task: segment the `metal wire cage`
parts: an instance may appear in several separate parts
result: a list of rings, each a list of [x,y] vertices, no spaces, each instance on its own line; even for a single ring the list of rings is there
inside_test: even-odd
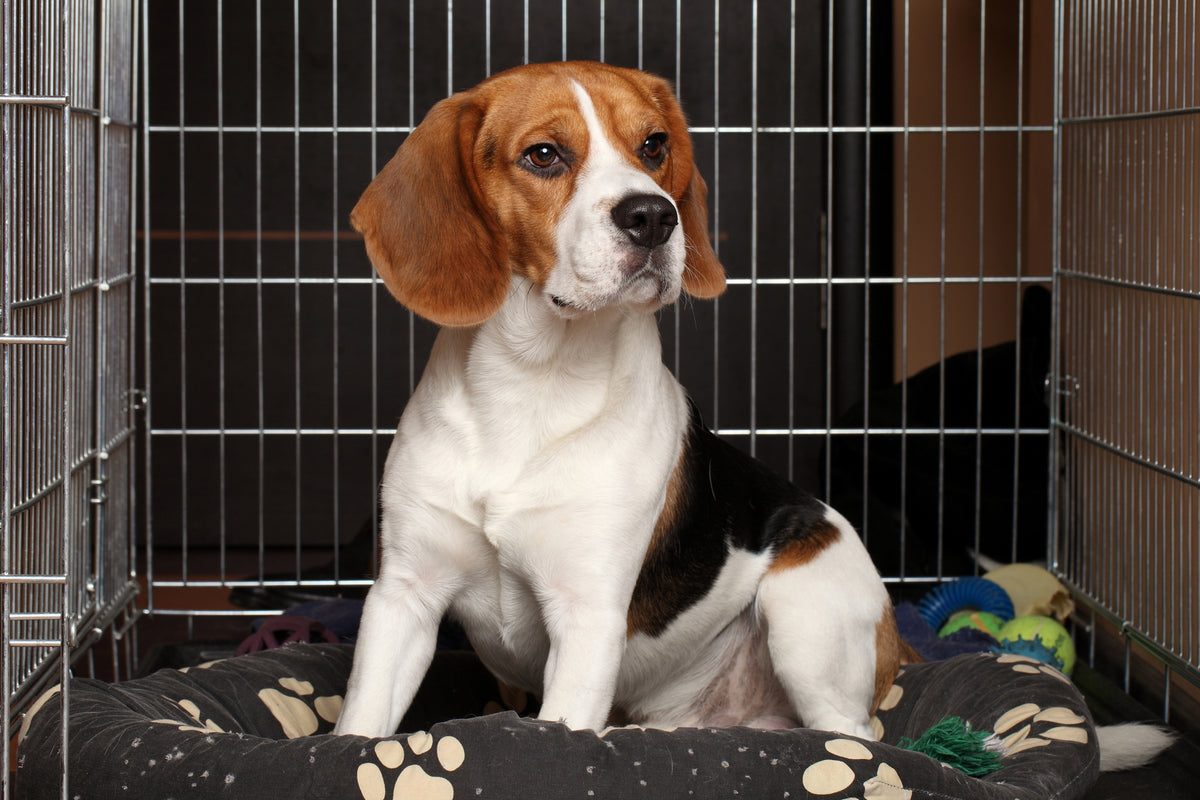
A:
[[[714,234],[731,289],[715,304],[687,304],[661,318],[669,361],[719,432],[833,501],[861,525],[890,580],[935,579],[969,569],[968,549],[991,549],[996,557],[1045,557],[1047,411],[1021,415],[1030,393],[1039,404],[1050,328],[1020,336],[1024,290],[1050,283],[1050,221],[1035,212],[1051,203],[1053,16],[1049,11],[912,4],[756,4],[530,3],[497,1],[438,5],[354,3],[269,5],[202,3],[152,5],[147,13],[147,211],[149,424],[150,594],[156,614],[190,612],[155,600],[157,590],[314,582],[304,569],[312,549],[334,547],[333,566],[317,581],[348,587],[366,582],[336,554],[374,514],[375,479],[396,418],[417,377],[433,330],[393,306],[345,219],[359,191],[433,102],[500,69],[534,59],[595,58],[656,71],[673,79],[690,116],[699,163],[710,184]],[[946,366],[960,350],[975,361]]]
[[[435,329],[396,306],[370,267],[346,217],[360,191],[434,102],[499,70],[530,61],[588,58],[651,70],[676,83],[710,194],[710,225],[730,286],[716,303],[684,303],[660,316],[667,360],[720,434],[832,502],[856,523],[897,595],[976,569],[972,551],[1004,561],[1047,559],[1089,609],[1077,626],[1092,662],[1115,659],[1132,691],[1145,664],[1165,718],[1192,704],[1200,665],[1196,584],[1200,576],[1200,294],[1197,234],[1200,193],[1195,0],[1017,2],[925,0],[812,1],[474,0],[400,4],[369,0],[23,1],[3,5],[3,138],[4,277],[0,325],[4,378],[2,607],[6,737],[23,709],[103,638],[134,661],[132,596],[142,584],[141,612],[160,619],[236,621],[282,609],[288,597],[362,591],[369,583],[377,481],[396,420],[417,380]]]
[[[0,306],[4,408],[2,430],[3,487],[0,648],[3,658],[3,730],[9,742],[16,717],[45,685],[65,677],[73,661],[102,636],[114,636],[113,621],[130,619],[134,584],[134,414],[138,399],[133,368],[136,286],[133,253],[133,184],[137,144],[134,94],[136,6],[131,2],[12,3],[3,4],[3,85],[0,104],[3,126],[3,281]],[[12,765],[5,747],[3,781]]]
[[[1196,41],[1200,26],[1195,3],[1069,3],[1063,5],[1061,40],[1058,234],[1055,453],[1058,476],[1055,565],[1093,611],[1093,632],[1106,625],[1122,634],[1112,658],[1124,665],[1125,689],[1137,681],[1153,685],[1145,695],[1168,715],[1172,707],[1187,703],[1194,715],[1200,651],[1200,279],[1200,111]],[[1091,637],[1087,643],[1093,657],[1105,638]]]

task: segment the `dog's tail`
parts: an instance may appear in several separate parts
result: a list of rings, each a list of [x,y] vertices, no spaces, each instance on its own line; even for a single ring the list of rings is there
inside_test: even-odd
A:
[[[1100,751],[1100,772],[1113,772],[1134,769],[1150,763],[1174,743],[1175,734],[1168,729],[1157,725],[1142,723],[1123,723],[1112,725],[1098,726],[1096,730]]]

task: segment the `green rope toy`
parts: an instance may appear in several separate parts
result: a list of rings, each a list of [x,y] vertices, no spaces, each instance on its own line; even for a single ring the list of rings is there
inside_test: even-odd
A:
[[[947,717],[932,727],[916,740],[905,737],[899,741],[899,747],[915,752],[923,753],[972,777],[982,777],[1000,768],[1000,743],[994,735],[984,731],[972,730],[967,722],[958,717]]]

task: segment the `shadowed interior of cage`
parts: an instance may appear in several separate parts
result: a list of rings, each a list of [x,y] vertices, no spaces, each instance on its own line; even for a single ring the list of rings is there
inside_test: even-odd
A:
[[[719,433],[832,503],[859,525],[888,581],[918,583],[975,570],[968,551],[982,548],[999,560],[1045,558],[1047,413],[1042,387],[1048,361],[1052,126],[1053,14],[1034,5],[1000,9],[981,4],[640,3],[451,3],[447,4],[193,4],[152,6],[148,15],[147,174],[149,437],[150,607],[163,615],[194,610],[176,589],[287,584],[363,586],[372,567],[351,544],[373,539],[376,482],[396,423],[436,331],[395,304],[373,274],[347,215],[361,190],[434,101],[524,61],[588,58],[648,69],[673,80],[689,118],[699,166],[709,184],[710,225],[730,286],[717,302],[686,301],[661,315],[665,358]]]
[[[1061,214],[1055,438],[1062,477],[1055,558],[1059,569],[1090,601],[1096,631],[1086,644],[1122,665],[1124,686],[1167,717],[1185,705],[1197,719],[1200,654],[1200,373],[1200,258],[1195,211],[1200,205],[1200,118],[1195,41],[1198,24],[1196,3],[1091,5],[1072,1],[1064,8],[1062,61]]]

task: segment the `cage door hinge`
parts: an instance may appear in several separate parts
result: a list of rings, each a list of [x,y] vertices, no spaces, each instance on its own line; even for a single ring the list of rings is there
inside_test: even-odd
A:
[[[96,455],[96,466],[95,477],[91,478],[90,485],[93,494],[89,499],[93,505],[100,505],[106,502],[107,496],[105,489],[108,479],[105,470],[105,466],[109,456],[108,452],[101,450]]]
[[[138,412],[145,410],[149,402],[148,392],[144,389],[132,389],[124,393],[127,404],[126,411]]]

